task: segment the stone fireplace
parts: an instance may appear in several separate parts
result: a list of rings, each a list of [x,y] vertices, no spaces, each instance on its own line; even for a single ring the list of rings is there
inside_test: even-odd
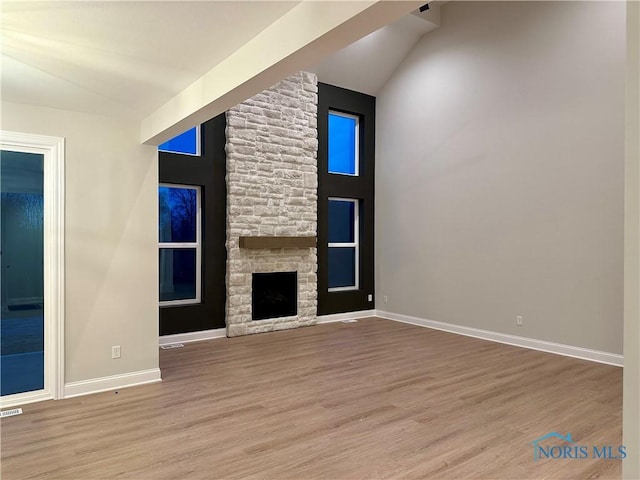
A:
[[[227,336],[236,336],[292,328],[314,324],[316,320],[317,300],[317,256],[315,246],[304,246],[299,242],[277,242],[289,238],[308,240],[315,239],[317,232],[317,79],[313,74],[302,72],[288,78],[237,106],[227,111],[227,272],[226,277],[227,293],[226,312]],[[297,302],[295,314],[253,320],[252,289],[254,274],[275,273],[294,271],[297,279]],[[267,239],[267,243],[251,245],[248,240],[258,237]],[[314,240],[303,245],[316,245]]]

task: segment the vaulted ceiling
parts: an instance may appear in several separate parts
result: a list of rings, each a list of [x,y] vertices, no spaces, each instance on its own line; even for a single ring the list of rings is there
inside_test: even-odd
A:
[[[376,96],[402,61],[422,36],[440,26],[441,22],[441,7],[446,1],[435,1],[429,2],[430,9],[422,13],[415,11],[406,15],[336,52],[318,64],[306,69],[317,74],[320,81]]]
[[[297,70],[315,65],[320,76],[328,81],[356,57],[369,66],[368,85],[350,86],[371,93],[380,86],[425,30],[425,25],[414,19],[404,20],[370,36],[331,59],[330,55],[416,9],[423,1],[262,1],[15,1],[2,1],[1,39],[2,57],[1,95],[2,100],[141,120],[141,141],[156,144],[231,107]],[[379,50],[376,58],[371,56],[372,48]],[[382,61],[381,44],[387,61]]]
[[[191,2],[137,1],[15,2],[7,1],[2,6],[2,96],[4,100],[101,114],[142,118],[174,96],[287,12],[300,2]]]

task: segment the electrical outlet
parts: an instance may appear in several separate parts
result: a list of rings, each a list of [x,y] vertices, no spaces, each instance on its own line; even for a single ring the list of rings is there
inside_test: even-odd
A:
[[[119,346],[112,346],[112,359],[116,359],[121,358],[121,347]]]
[[[371,302],[373,301],[373,296],[374,295],[370,294],[368,296],[368,301]]]
[[[523,326],[523,317],[521,316],[517,316],[516,319],[516,325],[519,326]]]
[[[384,295],[386,296],[383,296],[383,301],[386,305],[388,302],[388,296]]]

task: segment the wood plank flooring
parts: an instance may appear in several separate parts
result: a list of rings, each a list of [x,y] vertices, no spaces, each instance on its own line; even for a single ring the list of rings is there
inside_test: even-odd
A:
[[[518,348],[379,319],[367,319],[353,324],[328,324],[294,330],[188,344],[184,348],[161,351],[162,383],[69,399],[24,406],[24,415],[1,419],[1,470],[3,479],[334,479],[548,479],[621,478],[620,460],[533,460],[532,441],[549,432],[570,433],[580,445],[620,445],[621,439],[622,369]]]

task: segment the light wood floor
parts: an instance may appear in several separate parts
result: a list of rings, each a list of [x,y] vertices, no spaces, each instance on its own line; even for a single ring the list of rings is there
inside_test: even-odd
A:
[[[448,479],[621,478],[621,463],[617,460],[540,460],[534,463],[531,441],[548,432],[570,433],[580,445],[620,445],[621,437],[622,369],[543,353],[378,319],[370,319],[351,324],[328,324],[296,330],[189,344],[182,349],[160,351],[163,383],[70,399],[24,406],[24,415],[1,420],[2,479],[208,479],[221,478],[284,479],[437,478]]]

